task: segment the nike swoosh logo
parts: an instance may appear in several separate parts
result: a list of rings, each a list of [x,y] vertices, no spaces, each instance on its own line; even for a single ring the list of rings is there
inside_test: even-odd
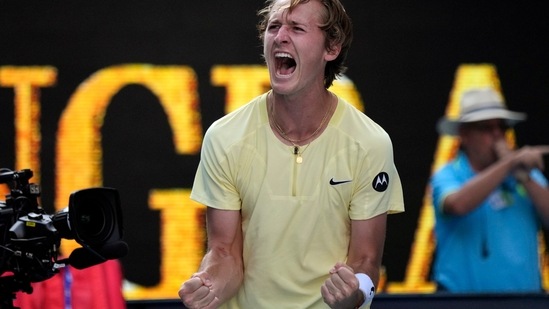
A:
[[[331,184],[329,185],[337,185],[350,182],[353,180],[336,181],[335,182],[333,178],[331,178],[329,183]]]

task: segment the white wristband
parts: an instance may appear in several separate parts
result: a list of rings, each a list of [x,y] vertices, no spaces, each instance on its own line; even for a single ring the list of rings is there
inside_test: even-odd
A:
[[[363,292],[364,296],[364,303],[360,306],[363,307],[369,305],[372,301],[374,297],[375,293],[375,288],[373,282],[369,276],[363,273],[356,273],[355,276],[358,279],[359,283],[359,289]]]

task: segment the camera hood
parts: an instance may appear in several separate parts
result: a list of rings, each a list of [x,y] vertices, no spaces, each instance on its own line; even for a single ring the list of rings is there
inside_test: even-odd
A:
[[[70,228],[76,241],[81,244],[89,246],[93,248],[99,248],[109,244],[116,243],[122,239],[123,233],[122,216],[119,193],[115,188],[97,187],[99,188],[88,188],[73,192],[70,196],[68,209],[69,211],[69,220]]]

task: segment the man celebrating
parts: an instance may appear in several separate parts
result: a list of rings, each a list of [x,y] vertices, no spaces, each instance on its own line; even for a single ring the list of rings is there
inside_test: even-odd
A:
[[[404,211],[400,180],[393,162],[392,144],[388,135],[379,125],[328,90],[334,79],[345,71],[344,63],[352,38],[351,22],[339,0],[271,0],[260,13],[262,19],[258,26],[264,49],[264,57],[269,70],[272,90],[254,99],[246,105],[215,122],[206,133],[191,198],[207,206],[208,249],[198,272],[182,284],[178,294],[188,308],[241,308],[246,309],[269,308],[349,308],[368,307],[373,297],[378,280],[385,237],[387,213]]]

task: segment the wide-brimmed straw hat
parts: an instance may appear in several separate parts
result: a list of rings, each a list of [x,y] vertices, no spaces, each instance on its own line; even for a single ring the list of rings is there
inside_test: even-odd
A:
[[[437,125],[437,129],[440,134],[457,135],[459,127],[462,123],[466,123],[492,119],[502,119],[510,128],[526,119],[526,114],[524,113],[509,111],[505,106],[502,97],[493,89],[488,87],[486,88],[477,88],[471,89],[463,93],[460,102],[460,113],[458,117],[453,119],[445,118],[441,118]]]

